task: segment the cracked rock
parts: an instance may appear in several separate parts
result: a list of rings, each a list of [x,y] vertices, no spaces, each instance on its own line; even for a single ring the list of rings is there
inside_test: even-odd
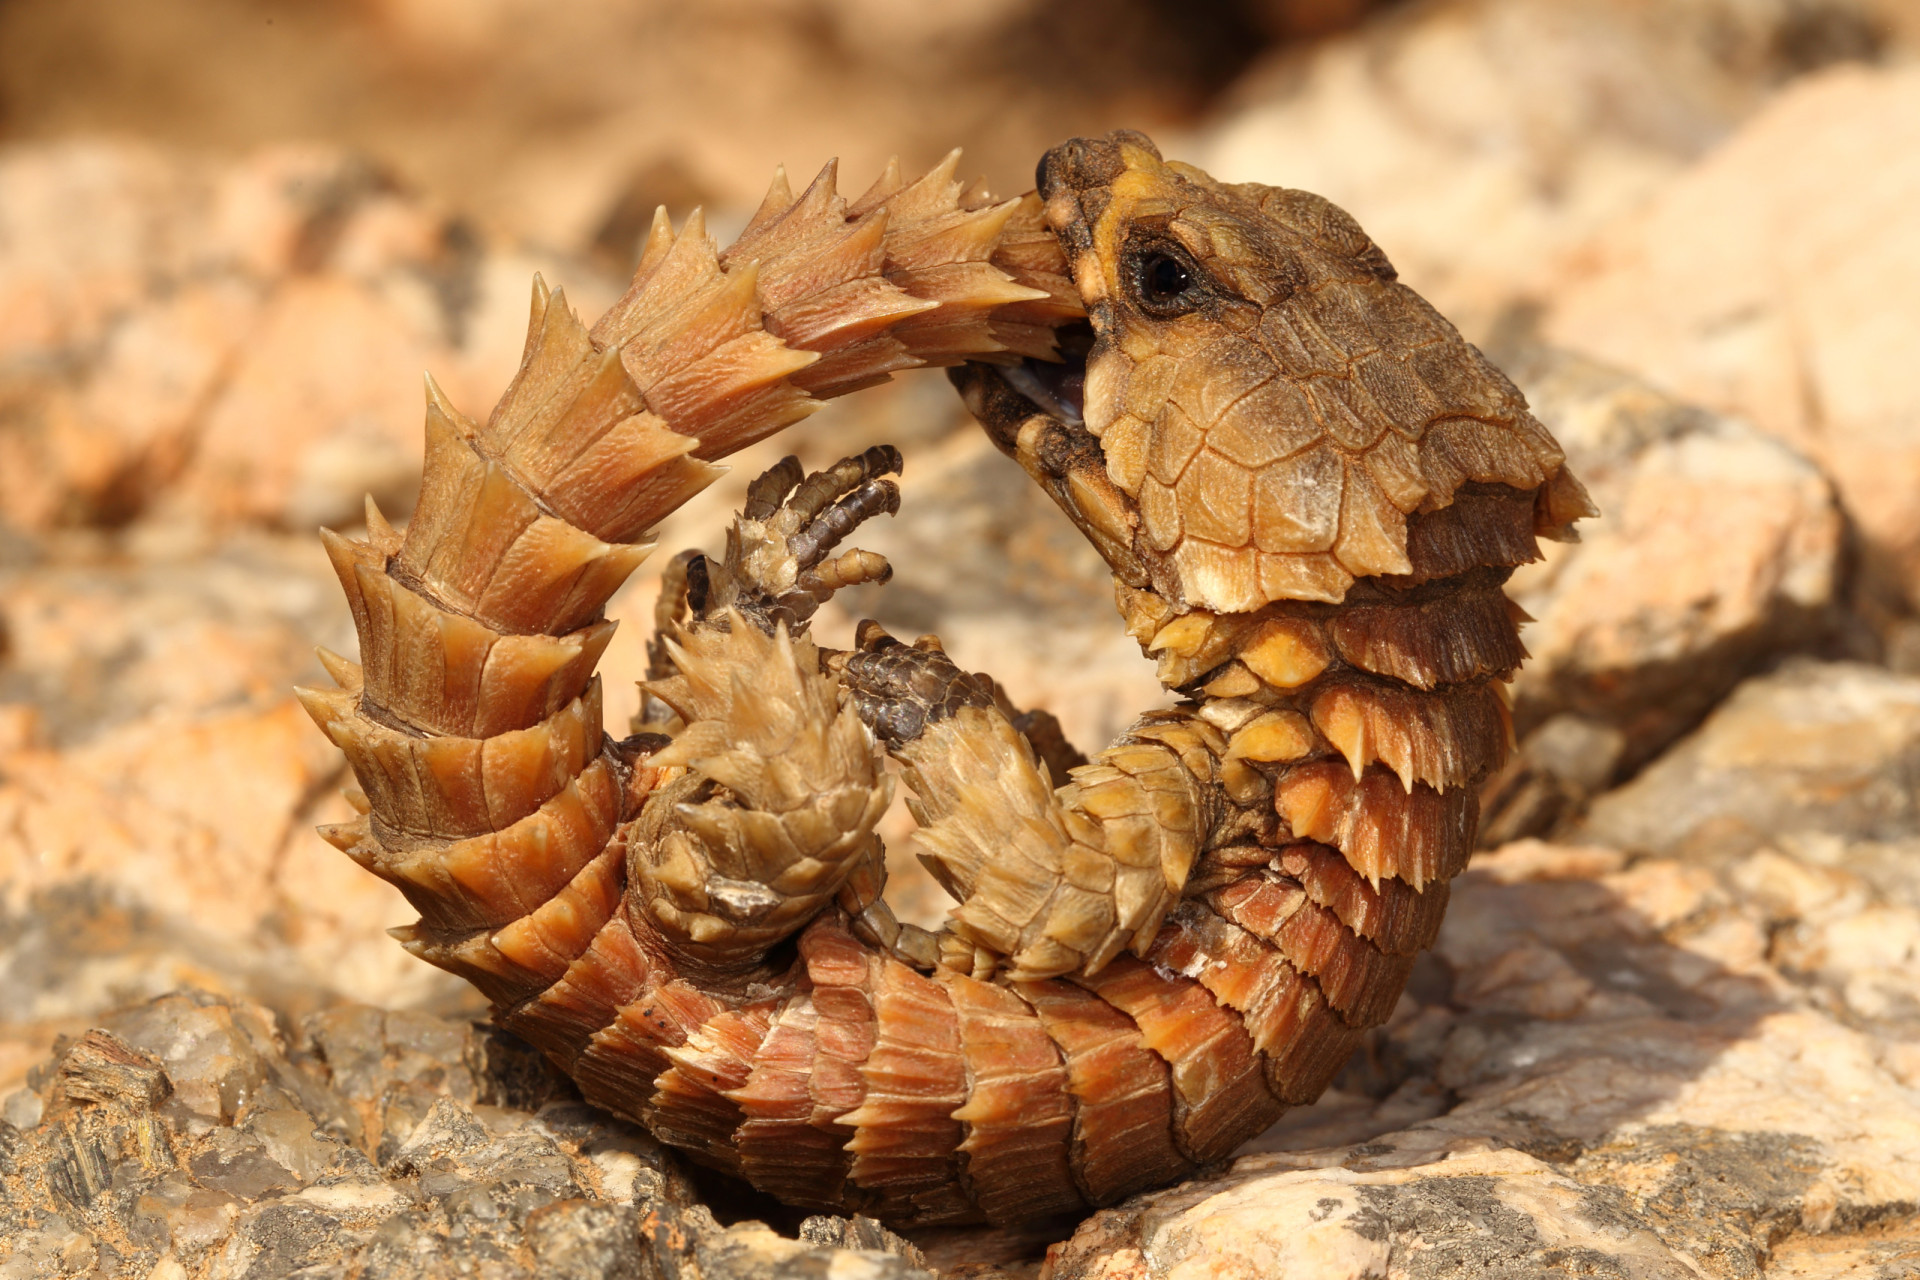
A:
[[[622,1280],[763,1277],[767,1280],[913,1280],[931,1276],[914,1247],[868,1219],[808,1218],[796,1239],[753,1221],[721,1226],[668,1153],[644,1132],[591,1110],[520,1043],[482,1026],[348,1005],[311,1016],[290,1040],[264,1008],[188,990],[114,1013],[33,1073],[31,1087],[8,1098],[0,1128],[0,1279],[93,1275],[206,1280],[473,1276]]]

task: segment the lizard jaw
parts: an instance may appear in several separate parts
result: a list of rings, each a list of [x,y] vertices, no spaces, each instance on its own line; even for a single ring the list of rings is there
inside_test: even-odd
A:
[[[1020,364],[994,366],[993,371],[1039,411],[1071,427],[1084,427],[1084,404],[1088,353],[1092,339],[1091,328],[1085,325],[1076,325],[1060,331],[1060,362],[1046,362],[1027,357]]]

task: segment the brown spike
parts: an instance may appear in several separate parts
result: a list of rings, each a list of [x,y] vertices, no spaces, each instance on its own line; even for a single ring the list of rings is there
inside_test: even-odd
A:
[[[1434,945],[1449,897],[1449,882],[1440,879],[1419,891],[1400,879],[1387,878],[1374,887],[1359,876],[1339,852],[1314,843],[1290,845],[1281,854],[1279,867],[1310,899],[1333,912],[1345,925],[1389,954],[1410,955]],[[1237,920],[1253,908],[1247,901],[1251,891],[1237,886],[1220,892],[1242,899],[1231,909],[1219,908]],[[1253,920],[1242,920],[1247,928],[1269,937],[1280,922],[1276,919],[1269,925]],[[1263,886],[1273,882],[1257,879],[1246,883]]]
[[[1140,1189],[1168,1181],[1191,1167],[1172,1140],[1172,1088],[1167,1063],[1148,1049],[1135,1022],[1097,996],[1065,982],[1015,983],[1014,988],[1036,1011],[1047,1033],[1061,1049],[1076,1106],[1074,1124],[1074,1173],[1082,1193],[1091,1205],[1109,1205]]]
[[[574,962],[582,956],[609,919],[619,908],[626,879],[626,845],[616,839],[560,892],[529,915],[502,927],[489,941],[505,959],[538,980],[541,988],[560,979]]]
[[[359,845],[371,840],[370,827],[363,816],[353,822],[322,825],[316,829],[322,839],[342,852],[349,852]]]
[[[527,335],[523,349],[522,364],[530,357],[536,338],[543,326],[546,312],[550,302],[550,291],[541,273],[537,272],[533,275]]]
[[[501,1024],[538,1047],[572,1074],[595,1038],[615,1021],[619,1009],[638,997],[653,979],[653,963],[635,936],[625,911],[617,911],[600,929],[584,953],[548,989],[499,1015]],[[649,1084],[660,1068],[657,1064],[643,1078]],[[622,1112],[637,1117],[637,1111]],[[624,845],[616,845],[624,856]]]
[[[727,1095],[740,1107],[743,1119],[735,1135],[741,1174],[760,1190],[797,1206],[840,1209],[850,1161],[843,1148],[846,1137],[814,1122],[815,1105],[810,1087],[820,1013],[805,989],[785,1002],[760,1046],[745,1084]]]
[[[848,218],[858,218],[864,216],[905,186],[898,155],[889,158],[881,173],[870,187],[848,207]]]
[[[357,695],[363,687],[364,679],[361,666],[325,647],[316,647],[316,656],[323,668],[338,687]]]
[[[1071,1176],[1070,1145],[1074,1109],[1063,1058],[1031,1007],[1009,989],[944,970],[935,977],[945,988],[956,1012],[968,1079],[967,1102],[952,1115],[966,1126],[964,1175],[969,1189],[990,1222],[1009,1222],[1078,1209],[1085,1204]]]
[[[562,889],[594,857],[604,849],[618,821],[620,806],[619,784],[603,760],[597,760],[536,811],[503,830],[451,843],[410,842],[373,820],[373,831],[384,851],[373,869],[405,894],[431,929],[449,931],[499,926],[528,915]]]
[[[424,737],[399,731],[364,716],[357,696],[347,691],[295,690],[317,725],[340,747],[372,802],[374,814],[385,827],[410,839],[462,839],[508,828],[557,794],[599,752],[602,735],[599,685],[596,679],[583,696],[536,726],[483,739],[442,736]]]
[[[665,1141],[686,1150],[706,1164],[738,1175],[741,1157],[732,1136],[744,1117],[740,1106],[727,1095],[744,1086],[778,1006],[778,999],[766,999],[718,1013],[690,1032],[684,1044],[664,1047],[663,1054],[672,1065],[656,1078],[649,1126]]]
[[[1421,690],[1490,676],[1505,679],[1527,657],[1508,601],[1494,582],[1466,588],[1439,600],[1409,604],[1357,606],[1340,611],[1329,623],[1327,630],[1343,659],[1357,668],[1401,680]]]
[[[1471,852],[1472,834],[1477,817],[1477,795],[1471,787],[1453,788],[1443,795],[1420,783],[1407,792],[1391,773],[1370,767],[1357,782],[1343,763],[1315,762],[1290,767],[1275,783],[1275,810],[1296,838],[1316,841],[1339,849],[1355,871],[1377,887],[1384,878],[1398,877],[1418,890],[1436,880],[1451,878],[1463,869]]]
[[[966,1085],[956,1014],[943,988],[896,961],[881,959],[872,990],[877,1032],[873,1049],[859,1069],[866,1089],[860,1107],[838,1118],[856,1130],[847,1148],[854,1154],[852,1180],[864,1188],[898,1194],[951,1187],[956,1179],[954,1153],[961,1139],[960,1125],[951,1116],[965,1101]]]
[[[1534,526],[1535,495],[1532,489],[1518,490],[1504,485],[1463,484],[1449,504],[1436,510],[1418,513],[1407,521],[1406,548],[1411,567],[1410,579],[1415,582],[1453,576],[1483,566],[1509,567],[1529,563],[1540,558]]]
[[[1491,686],[1469,684],[1444,693],[1417,692],[1400,687],[1343,680],[1331,683],[1313,698],[1310,717],[1321,734],[1347,759],[1356,778],[1375,760],[1388,765],[1409,792],[1418,781],[1440,791],[1476,783],[1491,774],[1505,760],[1510,726],[1505,707]]]
[[[726,1011],[727,1005],[682,979],[671,976],[664,967],[650,973],[647,982],[621,1004],[612,1020],[597,1032],[575,1060],[571,1071],[589,1102],[648,1123],[653,1111],[654,1081],[673,1066],[665,1050],[685,1044],[702,1025]]]
[[[1554,541],[1575,542],[1579,540],[1578,532],[1571,527],[1576,520],[1597,517],[1600,513],[1584,486],[1563,464],[1554,473],[1549,482],[1538,491],[1535,510],[1535,529],[1538,535]]]
[[[364,499],[364,519],[368,529],[369,543],[376,548],[391,548],[399,542],[400,536],[380,511],[372,495],[368,493]]]
[[[654,211],[633,278],[636,282],[643,280],[653,273],[670,250],[676,237],[667,208],[660,204]]]
[[[1074,980],[1134,1019],[1147,1045],[1168,1063],[1174,1088],[1173,1133],[1182,1153],[1198,1165],[1222,1159],[1250,1135],[1268,1127],[1284,1108],[1268,1089],[1255,1047],[1237,1014],[1221,1006],[1202,985],[1186,977],[1166,976],[1131,956],[1121,956],[1098,975]]]
[[[795,203],[784,166],[776,166],[772,180],[762,201],[741,233],[739,239],[746,240],[780,217]],[[830,171],[833,167],[834,162],[830,161],[828,165]]]
[[[662,314],[694,297],[718,275],[717,248],[706,231],[703,210],[694,208],[678,233],[673,232],[663,207],[657,211],[641,263],[628,290],[591,328],[590,337],[594,346],[605,351],[624,347]]]
[[[1267,1084],[1277,1098],[1288,1104],[1306,1104],[1316,1100],[1359,1042],[1360,1030],[1348,1026],[1326,1000],[1314,979],[1293,967],[1277,949],[1192,901],[1177,906],[1147,959],[1174,972],[1192,972],[1220,1002],[1241,1013],[1253,1042],[1264,1056]]]

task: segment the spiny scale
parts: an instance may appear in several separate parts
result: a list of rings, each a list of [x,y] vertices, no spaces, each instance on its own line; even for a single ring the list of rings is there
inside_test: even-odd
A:
[[[429,382],[423,497],[404,534],[370,508],[365,538],[324,537],[360,633],[361,662],[321,655],[338,688],[301,697],[356,772],[358,817],[325,837],[408,896],[422,920],[397,934],[413,954],[469,979],[596,1104],[638,1120],[691,1156],[800,1206],[862,1211],[900,1222],[1010,1221],[1107,1204],[1213,1161],[1326,1086],[1365,1030],[1387,1017],[1472,845],[1476,788],[1509,747],[1503,683],[1524,657],[1504,576],[1589,508],[1517,392],[1404,286],[1350,218],[1305,193],[1218,184],[1125,134],[1056,147],[1042,164],[1042,192],[999,203],[955,180],[957,153],[912,183],[894,167],[855,201],[838,195],[832,165],[796,197],[781,173],[735,245],[719,250],[695,213],[679,231],[657,216],[631,287],[590,329],[537,280],[522,368],[484,423],[465,417]],[[884,449],[807,479],[787,463],[757,481],[722,561],[674,561],[653,646],[647,731],[617,743],[605,735],[595,665],[611,634],[604,602],[651,550],[650,529],[718,474],[715,460],[795,423],[827,399],[921,364],[945,365],[987,431],[1063,508],[1113,566],[1121,618],[1183,701],[1142,719],[1057,789],[1034,744],[1060,769],[1078,757],[1016,716],[990,678],[962,673],[931,638],[908,647],[867,626],[854,654],[822,654],[803,633],[810,610],[839,587],[888,577],[883,558],[831,544],[898,500]],[[929,866],[961,902],[938,936],[900,926],[882,901],[889,752],[903,765]],[[1095,329],[1082,424],[1051,415],[996,370],[1024,358],[1054,359],[1058,328],[1086,317]],[[1185,253],[1206,305],[1155,311],[1132,293],[1146,252]]]

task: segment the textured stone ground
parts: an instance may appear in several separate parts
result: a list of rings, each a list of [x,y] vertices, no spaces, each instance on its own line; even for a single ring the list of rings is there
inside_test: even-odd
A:
[[[9,1242],[0,1275],[310,1276],[676,1277],[690,1275],[898,1280],[929,1275],[918,1252],[867,1219],[808,1218],[789,1239],[757,1225],[722,1229],[665,1151],[642,1131],[611,1121],[571,1097],[524,1046],[467,1024],[358,1006],[340,1006],[306,1019],[289,1040],[266,1009],[189,990],[108,1016],[35,1075],[36,1088],[10,1096],[0,1128],[0,1238]]]

